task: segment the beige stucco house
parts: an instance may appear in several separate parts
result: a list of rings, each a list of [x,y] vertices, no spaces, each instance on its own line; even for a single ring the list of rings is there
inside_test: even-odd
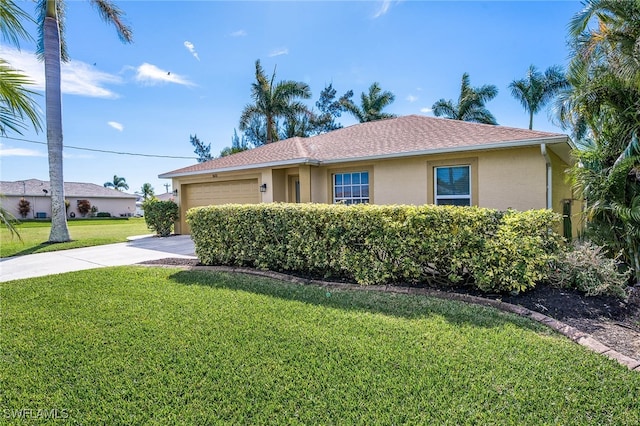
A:
[[[95,206],[98,212],[107,212],[116,217],[125,216],[133,216],[136,211],[136,195],[124,193],[117,190],[90,183],[64,182],[65,199],[70,202],[67,212],[67,217],[82,217],[77,208],[78,200],[88,200],[91,206]],[[41,218],[42,219],[51,218],[51,209],[50,186],[49,182],[36,179],[28,179],[17,181],[0,181],[0,193],[4,195],[0,200],[1,205],[17,218],[21,218],[18,207],[18,203],[23,198],[30,202],[30,210],[25,219]]]
[[[161,174],[159,178],[171,178],[176,200],[180,206],[181,220],[176,225],[176,233],[190,233],[184,217],[187,209],[198,206],[228,203],[310,202],[318,203],[429,204],[471,205],[490,208],[523,210],[548,208],[565,214],[577,211],[570,186],[565,180],[565,171],[571,162],[572,143],[566,135],[412,115],[355,125],[309,138],[291,138],[243,152]]]

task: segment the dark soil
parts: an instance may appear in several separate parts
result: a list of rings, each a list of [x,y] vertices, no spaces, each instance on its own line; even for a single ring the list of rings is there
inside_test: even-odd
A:
[[[596,339],[612,349],[627,356],[640,360],[640,287],[634,287],[627,301],[607,296],[586,296],[576,290],[560,289],[545,285],[539,285],[535,289],[518,295],[500,294],[487,294],[472,290],[468,287],[454,288],[446,290],[464,293],[491,299],[497,299],[510,304],[519,305],[529,309],[546,315],[591,335]],[[144,263],[149,264],[175,266],[199,266],[198,259],[168,258]]]

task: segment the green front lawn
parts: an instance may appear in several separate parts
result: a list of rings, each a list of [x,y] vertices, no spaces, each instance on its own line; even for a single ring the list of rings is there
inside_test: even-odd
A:
[[[640,424],[640,375],[565,339],[538,324],[493,309],[416,296],[343,290],[335,291],[240,275],[160,268],[116,267],[0,283],[0,407],[7,422],[28,410],[54,410],[72,424],[403,424]]]
[[[73,241],[59,244],[47,244],[51,226],[50,222],[26,222],[16,225],[22,241],[16,237],[11,235],[5,227],[0,228],[0,257],[5,257],[84,247],[100,245],[126,241],[129,236],[149,234],[152,232],[147,228],[144,218],[128,218],[127,220],[113,219],[89,219],[73,220],[68,222],[70,235]]]

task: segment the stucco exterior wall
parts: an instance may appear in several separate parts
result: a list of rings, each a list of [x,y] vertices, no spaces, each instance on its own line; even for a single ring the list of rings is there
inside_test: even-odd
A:
[[[433,166],[468,164],[472,165],[472,201],[474,205],[503,210],[509,208],[522,210],[546,208],[546,162],[538,147],[524,148],[416,157],[397,159],[346,163],[312,168],[312,201],[320,203],[332,203],[331,178],[333,173],[368,170],[370,175],[371,204],[408,204],[421,205],[433,202]],[[554,181],[555,190],[566,189],[562,180],[559,178]],[[554,206],[561,212],[561,205]]]
[[[51,218],[51,201],[49,197],[39,196],[33,196],[27,195],[23,197],[30,203],[30,212],[24,219],[34,219],[37,212],[45,212],[47,218]],[[0,198],[0,203],[3,207],[6,210],[18,219],[23,219],[19,212],[18,204],[22,197],[23,196],[16,196],[8,195]]]
[[[209,173],[173,179],[173,187],[180,191],[175,202],[179,203],[186,184],[257,178],[259,185],[267,184],[267,191],[260,194],[260,202],[294,202],[292,187],[295,178],[300,180],[300,202],[333,203],[333,191],[332,177],[334,173],[369,171],[370,204],[407,204],[418,205],[434,203],[434,167],[461,165],[469,165],[471,169],[471,205],[504,210],[511,208],[518,210],[543,209],[547,207],[547,164],[539,146],[527,147],[465,152],[402,158],[336,163],[322,166],[304,165],[293,167],[255,170],[247,173],[237,172],[213,174]],[[572,198],[571,189],[565,178],[565,171],[568,166],[561,158],[548,150],[552,165],[553,210],[562,214],[563,200]],[[177,233],[186,228],[185,218],[186,207],[181,204],[181,220],[176,226]]]
[[[81,199],[85,199],[89,201],[92,206],[97,206],[99,212],[107,212],[115,217],[131,215],[132,217],[135,213],[135,198],[116,199],[95,197],[72,197],[68,196],[64,198],[69,201],[70,205],[67,214],[69,218],[72,212],[75,216],[80,219],[81,215],[77,209],[77,201]],[[40,196],[31,196],[27,195],[23,198],[30,202],[30,211],[25,219],[32,219],[36,218],[37,213],[45,213],[47,218],[51,218],[51,201],[50,197]],[[3,207],[17,218],[21,219],[18,209],[18,204],[22,196],[6,196],[1,202]]]
[[[135,198],[125,199],[112,199],[92,197],[80,197],[76,198],[72,197],[67,197],[70,203],[69,212],[74,211],[76,214],[76,218],[80,216],[77,210],[77,200],[82,199],[86,199],[90,202],[92,206],[96,206],[98,208],[98,212],[108,212],[114,217],[127,216],[131,216],[135,215],[136,209],[135,204],[136,200]]]
[[[504,210],[511,208],[518,210],[539,209],[546,209],[546,162],[539,147],[490,151],[478,155],[478,168],[479,206]]]

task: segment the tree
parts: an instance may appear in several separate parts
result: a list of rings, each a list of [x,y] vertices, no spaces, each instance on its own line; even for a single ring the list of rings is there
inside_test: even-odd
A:
[[[124,177],[120,177],[116,175],[113,176],[113,181],[109,182],[105,182],[103,186],[107,188],[113,188],[119,191],[128,190],[130,186],[126,183],[126,179]]]
[[[319,114],[314,114],[311,120],[314,134],[320,134],[325,133],[342,128],[341,124],[336,122],[336,118],[339,118],[345,109],[339,100],[335,100],[336,94],[336,90],[330,84],[321,91],[319,100],[315,104],[319,111]]]
[[[513,97],[520,101],[523,107],[529,114],[529,129],[532,129],[534,114],[538,113],[558,92],[568,87],[569,84],[561,67],[557,66],[551,66],[543,73],[537,70],[535,66],[531,65],[528,70],[525,78],[512,81],[509,85],[510,90]]]
[[[572,87],[562,92],[557,104],[559,117],[565,128],[571,128],[581,147],[574,154],[577,160],[571,174],[575,188],[586,202],[585,216],[587,220],[586,233],[595,243],[604,246],[612,258],[622,252],[624,262],[633,269],[636,280],[640,278],[640,122],[640,53],[637,48],[640,37],[640,3],[631,1],[587,0],[584,9],[573,17],[569,27],[572,38],[572,57],[566,76]]]
[[[70,241],[64,206],[64,191],[63,164],[62,108],[61,103],[61,75],[60,71],[61,61],[69,61],[64,37],[64,0],[38,0],[37,9],[39,13],[38,22],[40,26],[40,41],[38,50],[39,58],[44,59],[45,71],[45,101],[49,171],[51,190],[52,219],[49,240],[52,243]],[[88,0],[96,9],[103,20],[114,25],[120,38],[124,42],[132,42],[132,30],[122,22],[123,12],[109,0]]]
[[[250,119],[250,120],[247,126],[243,131],[243,138],[246,138],[247,143],[251,146],[256,147],[264,145],[267,139],[267,130],[266,123],[263,117],[255,116]]]
[[[85,199],[82,199],[77,201],[77,208],[82,217],[85,217],[91,210],[92,205],[91,207],[90,201]]]
[[[153,198],[155,194],[154,193],[154,189],[151,185],[150,183],[144,183],[141,188],[141,189],[140,193],[145,201],[150,198]]]
[[[307,107],[297,99],[307,99],[311,97],[311,92],[307,84],[290,80],[281,81],[277,83],[274,82],[276,75],[275,68],[270,80],[265,74],[259,60],[255,64],[256,69],[255,74],[256,82],[252,83],[251,97],[254,103],[246,105],[241,115],[239,127],[242,131],[248,130],[256,118],[263,120],[266,126],[266,138],[261,142],[268,143],[278,140],[278,132],[277,119],[289,117],[308,111]]]
[[[308,111],[306,112],[289,115],[285,118],[283,125],[279,134],[280,139],[286,139],[296,137],[308,137],[313,134],[315,127],[313,121],[315,116],[312,112]]]
[[[37,132],[42,129],[37,106],[32,97],[36,93],[24,87],[32,83],[28,78],[19,71],[12,68],[9,63],[0,58],[0,135],[6,135],[8,130],[21,134],[26,127],[23,120],[28,119]],[[19,38],[31,38],[22,25],[21,20],[30,20],[29,16],[16,5],[13,0],[5,0],[0,3],[0,30],[3,39],[19,47]]]
[[[18,204],[18,210],[20,215],[23,219],[27,217],[31,210],[30,202],[24,198],[21,198]]]
[[[249,143],[243,133],[242,138],[239,137],[235,128],[234,129],[234,134],[232,138],[232,142],[230,147],[225,147],[220,153],[220,157],[223,157],[237,153],[250,149]]]
[[[485,103],[496,97],[499,89],[494,85],[484,85],[480,87],[471,87],[470,82],[469,74],[465,72],[462,77],[461,85],[461,89],[457,104],[454,105],[452,100],[441,99],[434,103],[432,107],[434,115],[437,117],[443,116],[450,119],[487,124],[496,125],[497,123],[495,117],[485,107]]]
[[[369,88],[368,94],[361,93],[361,107],[357,106],[351,99],[353,95],[353,90],[348,92],[340,98],[339,102],[342,108],[353,115],[360,123],[368,122],[395,117],[395,114],[385,113],[381,111],[395,100],[394,94],[389,91],[382,91],[378,83],[374,82]]]
[[[198,155],[197,161],[200,163],[211,160],[213,158],[210,152],[211,148],[210,144],[206,145],[198,139],[197,135],[194,134],[192,137],[190,134],[190,140],[191,144],[195,147],[194,153]]]

